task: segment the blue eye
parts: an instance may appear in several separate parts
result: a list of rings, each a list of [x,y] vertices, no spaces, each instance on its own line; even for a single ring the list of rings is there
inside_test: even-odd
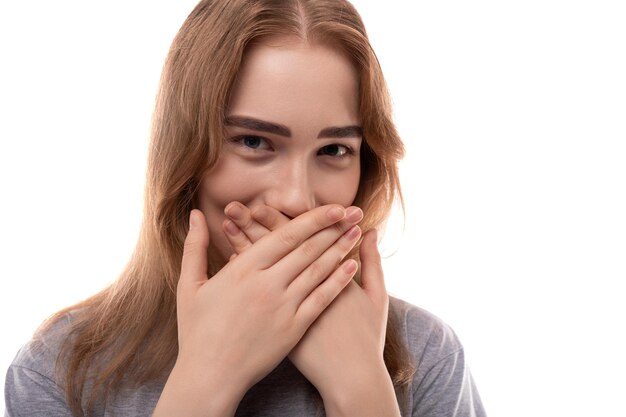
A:
[[[268,142],[263,138],[257,136],[251,135],[244,135],[246,136],[241,136],[234,138],[234,142],[245,148],[253,150],[268,150],[271,148]]]
[[[262,143],[262,139],[258,137],[252,136],[247,136],[242,139],[243,144],[248,147],[255,149],[259,148],[260,147]]]
[[[342,158],[353,154],[353,150],[344,145],[336,144],[325,146],[321,148],[318,154],[328,156],[339,158]]]

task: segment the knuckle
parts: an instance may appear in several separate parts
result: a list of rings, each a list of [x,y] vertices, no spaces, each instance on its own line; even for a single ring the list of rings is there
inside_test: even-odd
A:
[[[298,246],[299,240],[297,236],[293,231],[288,228],[287,229],[281,230],[279,234],[279,238],[281,242],[289,247],[294,247]]]
[[[325,273],[324,269],[317,260],[316,262],[311,263],[308,268],[309,272],[310,275],[316,278],[323,276]]]
[[[183,243],[183,253],[191,251],[198,251],[207,246],[208,244],[208,237],[204,237],[192,233],[188,233]]]
[[[230,235],[226,234],[227,238],[231,244],[239,245],[240,244],[244,241],[244,235],[242,231],[240,230],[235,234],[237,235]]]
[[[315,244],[314,244],[310,241],[305,241],[300,245],[300,249],[303,254],[308,257],[315,257],[317,254],[317,248]]]
[[[265,207],[263,206],[257,206],[252,208],[250,213],[252,218],[253,218],[259,221],[262,221],[267,219],[267,211]]]
[[[183,251],[185,253],[192,253],[197,251],[200,245],[200,243],[195,239],[191,238],[187,238],[184,242],[184,246]]]
[[[377,269],[381,269],[382,271],[382,260],[380,256],[381,255],[376,254],[373,256],[369,257],[367,261],[369,264],[371,266]]]
[[[334,231],[341,235],[346,232],[349,227],[347,227],[349,226],[343,223],[345,222],[339,222],[341,223],[336,223],[333,225]]]
[[[326,292],[321,291],[323,292],[317,292],[313,294],[312,295],[312,299],[311,301],[315,307],[316,310],[321,312],[322,311],[330,304],[331,299],[330,295]]]
[[[264,206],[256,206],[251,211],[251,216],[256,220],[268,226],[273,226],[276,222],[276,216],[270,211],[268,207]]]
[[[337,268],[340,265],[344,259],[345,258],[345,254],[343,255],[338,255],[334,258],[333,269]]]
[[[184,265],[188,265],[188,264],[197,262],[197,260],[202,258],[205,252],[205,250],[202,246],[198,245],[191,246],[185,247],[183,254],[182,263]]]
[[[233,255],[239,254],[242,253],[245,248],[245,243],[241,241],[237,241],[235,242],[231,242],[231,246],[235,253],[233,253]],[[232,259],[232,254],[231,256]]]
[[[268,227],[273,228],[278,227],[280,224],[279,218],[277,214],[269,211],[265,212],[263,221],[267,224]]]
[[[254,219],[250,216],[245,216],[245,217],[241,222],[243,230],[244,229],[249,229],[253,226],[254,222]]]
[[[350,239],[345,236],[341,236],[343,237],[337,241],[342,251],[348,252],[356,245],[357,241],[357,239]]]
[[[320,210],[319,209],[313,217],[313,220],[318,229],[322,229],[327,227],[328,225],[329,219],[325,211]]]

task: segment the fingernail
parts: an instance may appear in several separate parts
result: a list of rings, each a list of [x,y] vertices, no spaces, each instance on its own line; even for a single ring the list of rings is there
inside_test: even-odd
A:
[[[236,227],[235,223],[230,220],[226,220],[224,224],[224,229],[225,227],[226,232],[232,236],[234,236],[237,234],[238,230],[237,225]]]
[[[194,214],[193,209],[190,213],[189,220],[189,229],[191,230],[195,228],[197,220],[195,215]]]
[[[353,206],[347,209],[346,219],[351,222],[356,222],[360,221],[363,217],[363,213],[361,209],[357,207]]]
[[[345,210],[342,208],[336,207],[332,207],[327,213],[328,217],[333,221],[336,221],[342,219],[345,215]]]
[[[237,219],[242,215],[242,210],[240,206],[235,203],[231,203],[225,207],[225,214],[232,218]]]
[[[358,266],[357,262],[355,260],[351,259],[347,261],[346,261],[343,266],[345,273],[350,274],[354,273],[356,270]]]
[[[353,240],[357,238],[360,234],[361,232],[360,227],[355,225],[350,229],[347,231],[345,235],[348,240]]]

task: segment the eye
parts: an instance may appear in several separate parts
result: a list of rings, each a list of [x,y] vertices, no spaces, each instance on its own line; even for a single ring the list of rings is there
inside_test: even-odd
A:
[[[318,154],[321,155],[329,156],[337,158],[341,158],[346,157],[353,154],[353,150],[349,147],[344,145],[337,144],[328,145],[321,148]]]
[[[234,142],[246,148],[254,150],[267,150],[271,148],[268,142],[263,138],[257,136],[249,135],[240,136],[233,139],[233,143]]]

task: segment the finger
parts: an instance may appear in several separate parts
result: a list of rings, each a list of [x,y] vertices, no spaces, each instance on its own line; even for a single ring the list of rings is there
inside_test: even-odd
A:
[[[291,220],[278,210],[270,206],[264,205],[253,207],[250,211],[251,217],[267,229],[271,231],[276,229]],[[352,206],[355,208],[349,207],[347,210],[348,217],[351,210],[360,210],[357,206]],[[342,222],[348,221],[345,218]],[[354,223],[350,223],[351,226]]]
[[[267,234],[269,230],[252,218],[250,209],[241,203],[237,202],[232,202],[226,206],[224,212],[239,228],[248,238],[253,243],[257,241]]]
[[[307,328],[321,314],[349,283],[356,272],[358,265],[356,261],[350,259],[345,262],[338,268],[303,301],[296,312],[296,319],[301,320]]]
[[[223,222],[222,227],[227,238],[235,254],[240,254],[249,247],[250,247],[252,243],[246,234],[244,234],[238,226],[232,221],[227,219]]]
[[[381,258],[378,248],[377,235],[377,231],[374,229],[366,233],[360,247],[361,271],[361,280],[363,289],[376,304],[382,307],[388,302],[388,298],[385,286]]]
[[[318,232],[313,236],[303,242],[294,250],[278,262],[276,264],[274,268],[278,275],[289,279],[284,283],[287,285],[306,269],[334,244],[348,230],[362,219],[363,213],[359,208],[356,207],[346,210],[347,216],[339,222]],[[342,257],[337,257],[335,265],[338,264]],[[294,219],[290,224],[295,221]]]
[[[192,290],[207,281],[207,250],[209,243],[209,231],[203,213],[199,210],[195,209],[190,212],[190,227],[185,240],[184,245],[180,277],[178,284],[179,292],[183,293]]]
[[[297,248],[300,249],[302,243],[313,235],[335,224],[345,217],[346,210],[340,205],[334,204],[332,205],[320,206],[301,215],[280,227],[276,230],[264,236],[244,254],[250,259],[251,263],[263,269],[267,269],[289,254]],[[336,240],[343,232],[337,234]],[[330,242],[327,247],[332,243]]]
[[[340,239],[317,259],[306,268],[296,279],[292,281],[287,290],[296,304],[301,304],[305,298],[330,276],[356,244],[361,234],[360,228],[355,225],[342,235]]]
[[[262,206],[257,206],[251,209],[251,214],[252,218],[262,225],[267,229],[271,231],[275,230],[279,227],[288,222],[290,219],[278,210],[266,205],[260,205]]]

